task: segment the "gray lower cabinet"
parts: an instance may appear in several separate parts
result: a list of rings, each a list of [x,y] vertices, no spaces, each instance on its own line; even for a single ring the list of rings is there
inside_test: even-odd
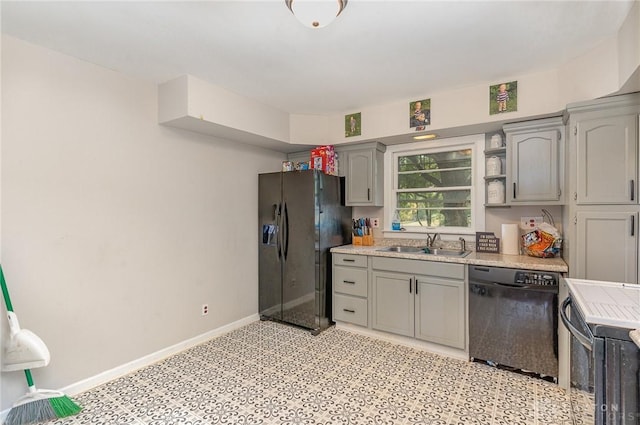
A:
[[[373,304],[372,309],[372,328],[378,330],[384,331],[406,336],[414,337],[414,318],[415,304],[413,290],[413,279],[416,279],[413,275],[380,271],[373,271],[372,276],[372,300]]]
[[[372,328],[378,330],[416,338],[465,350],[466,336],[465,305],[465,266],[461,264],[443,263],[418,260],[396,259],[385,257],[372,257],[371,261],[372,313]]]
[[[333,270],[332,284],[333,300],[332,308],[333,316],[333,320],[351,323],[361,326],[368,327],[368,257],[360,255],[340,254],[332,254]]]
[[[638,224],[639,213],[635,209],[620,207],[614,210],[610,207],[603,208],[599,211],[587,210],[578,210],[576,214],[575,265],[575,270],[572,270],[572,277],[585,279],[636,283],[638,278]]]
[[[417,286],[415,320],[415,336],[420,339],[461,349],[465,348],[466,323],[465,318],[465,286],[463,280],[453,279],[445,279],[428,276],[424,277],[416,277]]]

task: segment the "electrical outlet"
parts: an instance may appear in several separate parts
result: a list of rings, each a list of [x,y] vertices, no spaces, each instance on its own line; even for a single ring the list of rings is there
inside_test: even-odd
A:
[[[208,304],[203,304],[201,308],[201,315],[204,316],[208,315],[209,311]]]
[[[379,218],[371,218],[371,226],[374,228],[378,228],[379,226]]]
[[[531,229],[536,227],[543,222],[543,217],[529,216],[522,216],[521,219],[521,227],[524,229]]]

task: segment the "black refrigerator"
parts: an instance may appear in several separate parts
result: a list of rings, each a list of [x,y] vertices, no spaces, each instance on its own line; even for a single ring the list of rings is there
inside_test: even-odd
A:
[[[327,175],[316,170],[298,171],[259,174],[259,312],[262,320],[275,320],[310,329],[314,335],[327,328],[331,322],[331,279],[330,248],[350,243],[352,211],[344,202],[344,178]]]

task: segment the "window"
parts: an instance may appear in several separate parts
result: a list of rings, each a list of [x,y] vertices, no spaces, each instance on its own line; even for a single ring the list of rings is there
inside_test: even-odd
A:
[[[409,231],[432,230],[468,233],[475,231],[476,212],[475,199],[481,199],[473,186],[483,186],[479,184],[474,185],[477,178],[476,173],[480,167],[476,163],[480,151],[479,144],[470,140],[470,136],[462,138],[446,139],[437,142],[396,146],[391,154],[393,180],[391,190],[389,217],[398,212],[402,227]]]

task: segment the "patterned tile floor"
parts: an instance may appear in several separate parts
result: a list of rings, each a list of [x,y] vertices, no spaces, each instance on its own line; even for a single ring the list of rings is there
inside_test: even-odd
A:
[[[585,418],[574,417],[567,393],[552,383],[479,364],[452,359],[332,328],[314,337],[307,331],[274,322],[255,322],[79,395],[73,398],[85,408],[79,415],[49,422],[62,425],[93,424],[117,425],[122,424],[186,425],[225,424],[338,424],[342,425],[369,424],[393,425],[398,424],[426,425],[465,424],[517,425],[552,424],[562,425],[588,423]]]

